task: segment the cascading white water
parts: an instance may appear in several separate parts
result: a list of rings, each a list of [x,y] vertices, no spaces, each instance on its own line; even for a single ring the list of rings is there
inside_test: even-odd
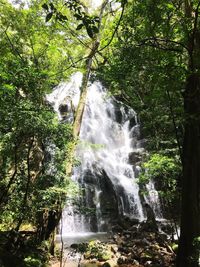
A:
[[[140,168],[137,164],[137,160],[131,163],[131,158],[137,158],[144,150],[140,136],[139,126],[136,114],[132,109],[123,105],[112,97],[109,97],[100,82],[95,82],[89,86],[86,105],[83,116],[80,134],[80,142],[76,151],[76,156],[81,164],[74,168],[72,179],[79,184],[84,194],[79,199],[80,205],[91,212],[85,214],[75,212],[73,207],[70,203],[64,212],[63,227],[63,233],[74,232],[100,231],[105,230],[108,224],[122,215],[143,220],[144,216],[143,210],[139,193],[139,188],[135,178]],[[48,97],[48,101],[54,105],[54,109],[58,112],[60,118],[72,123],[73,120],[73,109],[76,108],[80,94],[79,90],[82,74],[76,73],[72,77],[69,83],[59,85]],[[151,203],[151,195],[145,200]],[[151,191],[155,189],[155,188],[151,187]],[[158,205],[154,205],[156,210]]]
[[[129,163],[129,154],[134,151],[141,151],[142,149],[137,141],[135,137],[131,137],[131,133],[138,130],[138,126],[137,122],[131,129],[130,124],[130,119],[132,118],[137,119],[134,110],[129,109],[127,113],[122,105],[120,108],[121,115],[120,124],[117,120],[115,106],[116,108],[116,103],[113,98],[107,96],[106,92],[100,83],[95,82],[89,88],[86,108],[84,113],[80,136],[80,139],[92,144],[96,144],[97,148],[89,146],[86,148],[79,148],[77,152],[81,160],[81,166],[82,172],[89,170],[96,173],[96,169],[100,170],[104,170],[111,181],[116,192],[117,192],[119,186],[124,193],[124,195],[120,195],[121,199],[121,213],[134,216],[139,218],[143,218],[143,211],[138,193],[139,189],[137,184],[134,179],[134,174],[132,166]],[[133,138],[136,144],[134,148],[131,147],[131,142]]]
[[[46,97],[48,102],[53,105],[55,112],[57,113],[60,120],[63,119],[62,112],[60,111],[60,107],[65,106],[68,108],[64,111],[69,114],[67,114],[67,118],[66,118],[69,123],[73,122],[73,110],[77,107],[80,95],[80,88],[82,80],[82,75],[79,71],[71,76],[71,78],[69,82],[60,84],[54,89],[52,93],[47,95]]]

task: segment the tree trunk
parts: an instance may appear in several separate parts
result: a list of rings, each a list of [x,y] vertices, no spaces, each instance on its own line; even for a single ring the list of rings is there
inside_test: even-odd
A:
[[[92,64],[93,58],[95,54],[98,49],[99,45],[99,41],[97,40],[96,39],[93,43],[90,54],[89,55],[87,61],[86,67],[86,71],[83,76],[83,79],[81,89],[81,93],[79,103],[76,111],[74,124],[73,125],[73,135],[75,139],[79,136],[81,126],[82,118],[86,102],[87,92],[89,79],[91,71]]]
[[[183,171],[182,194],[182,203],[181,226],[181,232],[179,244],[179,248],[177,260],[177,267],[199,267],[199,244],[195,244],[195,238],[200,237],[200,74],[192,74],[187,78],[186,88],[184,96],[184,106],[186,119],[185,124],[185,131],[183,149]]]
[[[90,76],[93,59],[97,52],[99,47],[100,41],[99,42],[100,36],[100,30],[103,14],[107,5],[108,5],[109,1],[110,0],[105,0],[102,4],[100,10],[99,17],[98,32],[93,39],[92,47],[87,59],[86,66],[86,70],[83,76],[83,79],[81,89],[81,93],[79,102],[75,116],[75,120],[73,126],[73,134],[75,138],[76,139],[79,135],[81,126],[82,118],[85,106],[87,94],[87,90],[89,78]]]
[[[189,74],[187,78],[184,96],[185,126],[183,149],[183,170],[182,193],[181,225],[181,230],[177,260],[177,267],[200,267],[200,241],[196,238],[200,237],[200,65],[199,61],[200,51],[200,32],[198,24],[198,21],[200,2],[195,6],[194,1],[185,0],[185,15],[189,20],[193,21],[193,28],[188,37],[188,46],[187,44],[189,58],[188,71]]]
[[[106,0],[102,3],[99,16],[99,24],[98,28],[99,32],[93,39],[91,50],[86,61],[85,72],[83,75],[80,98],[77,109],[75,115],[75,119],[73,125],[73,136],[76,142],[80,133],[81,125],[87,97],[88,84],[90,76],[93,60],[93,59],[97,52],[99,47],[100,41],[99,43],[100,35],[100,28],[103,15],[104,11],[106,7],[110,0]],[[69,159],[66,165],[66,173],[69,177],[72,171],[74,155],[76,146],[76,143],[73,142],[70,149],[69,153],[68,158]]]

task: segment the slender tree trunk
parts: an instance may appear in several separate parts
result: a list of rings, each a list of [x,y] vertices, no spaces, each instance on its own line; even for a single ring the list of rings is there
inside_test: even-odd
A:
[[[184,150],[183,157],[183,171],[182,194],[182,204],[181,227],[181,231],[179,247],[179,251],[177,261],[177,267],[199,267],[198,259],[199,255],[197,244],[195,246],[195,238],[200,237],[200,78],[198,74],[194,74],[189,76],[187,83],[186,91],[184,96],[186,117],[185,132],[183,150]]]
[[[99,24],[98,28],[99,32],[95,37],[93,40],[92,47],[87,59],[86,66],[86,70],[83,76],[83,79],[81,89],[81,93],[79,102],[75,116],[75,120],[73,126],[73,134],[76,139],[79,135],[81,126],[82,118],[86,102],[87,92],[89,79],[94,56],[95,56],[97,51],[98,51],[100,40],[99,42],[100,36],[100,30],[103,14],[106,7],[109,1],[107,0],[106,0],[102,3],[99,16]]]
[[[77,140],[79,136],[81,127],[82,119],[85,107],[87,96],[89,77],[90,79],[91,70],[94,56],[95,56],[98,50],[100,41],[99,42],[100,36],[100,30],[103,14],[106,7],[110,0],[106,0],[102,3],[99,16],[99,24],[98,28],[99,32],[93,39],[91,50],[89,54],[86,62],[85,71],[83,75],[83,77],[81,89],[81,93],[79,102],[75,115],[75,119],[73,125],[73,136],[75,140]],[[72,143],[72,145],[70,149],[68,157],[69,159],[66,165],[66,174],[69,175],[71,174],[73,163],[74,156],[76,145],[76,143]]]
[[[31,183],[30,162],[30,156],[31,150],[33,146],[34,141],[34,137],[32,138],[31,139],[28,147],[27,156],[27,163],[26,161],[27,167],[27,178],[26,187],[22,203],[20,217],[17,225],[15,230],[18,231],[26,215],[27,208],[27,203],[29,191],[30,183]]]
[[[87,96],[88,84],[90,76],[93,59],[94,56],[97,50],[98,50],[99,44],[98,40],[95,40],[93,43],[90,54],[89,55],[86,64],[86,69],[84,74],[83,75],[82,85],[80,90],[81,90],[80,98],[77,109],[75,115],[75,119],[73,125],[73,135],[75,142],[73,141],[68,149],[68,160],[66,164],[66,175],[69,176],[71,175],[73,165],[75,150],[76,146],[76,142],[79,136],[80,131],[81,127],[82,119],[85,107]]]
[[[96,39],[93,43],[92,48],[87,60],[86,67],[86,71],[83,76],[83,79],[81,89],[81,93],[79,103],[76,111],[74,124],[73,125],[73,135],[75,139],[79,136],[81,126],[82,118],[86,102],[88,85],[93,59],[93,58],[95,54],[98,49],[99,45],[99,41],[97,40]]]

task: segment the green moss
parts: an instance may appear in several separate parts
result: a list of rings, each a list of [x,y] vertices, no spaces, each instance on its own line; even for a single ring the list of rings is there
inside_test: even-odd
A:
[[[85,258],[89,259],[90,258],[95,258],[101,261],[105,261],[110,259],[111,257],[111,252],[106,245],[102,243],[99,241],[90,241],[90,244],[89,242],[87,250],[85,254]]]
[[[33,258],[30,256],[29,256],[25,258],[24,261],[26,267],[42,267],[43,265],[40,259],[34,258]]]
[[[177,252],[178,248],[178,244],[174,243],[171,245],[171,249],[172,248],[174,252]]]

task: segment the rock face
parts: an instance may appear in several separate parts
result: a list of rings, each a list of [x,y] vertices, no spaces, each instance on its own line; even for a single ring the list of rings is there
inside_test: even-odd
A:
[[[102,193],[100,197],[101,207],[101,214],[102,218],[111,223],[111,222],[117,218],[118,214],[118,203],[116,193],[112,184],[108,176],[107,176],[105,172],[104,172],[103,179],[101,178],[99,182]],[[107,229],[102,229],[105,230]]]
[[[107,231],[108,225],[112,225],[112,222],[118,218],[118,203],[116,193],[112,184],[109,178],[103,170],[101,174],[96,173],[96,175],[88,170],[85,174],[83,178],[83,183],[86,189],[87,187],[85,198],[84,196],[85,205],[87,206],[89,202],[90,207],[93,207],[94,211],[92,214],[88,214],[88,218],[87,218],[90,223],[91,231]],[[98,183],[98,191],[96,188]],[[99,218],[100,222],[96,222]],[[99,205],[99,211],[97,209]],[[99,225],[100,229],[97,229]],[[98,202],[98,206],[96,202]]]
[[[66,99],[59,105],[58,109],[63,123],[64,122],[72,123],[74,119],[74,113],[75,113],[74,109],[73,104],[69,99]]]

